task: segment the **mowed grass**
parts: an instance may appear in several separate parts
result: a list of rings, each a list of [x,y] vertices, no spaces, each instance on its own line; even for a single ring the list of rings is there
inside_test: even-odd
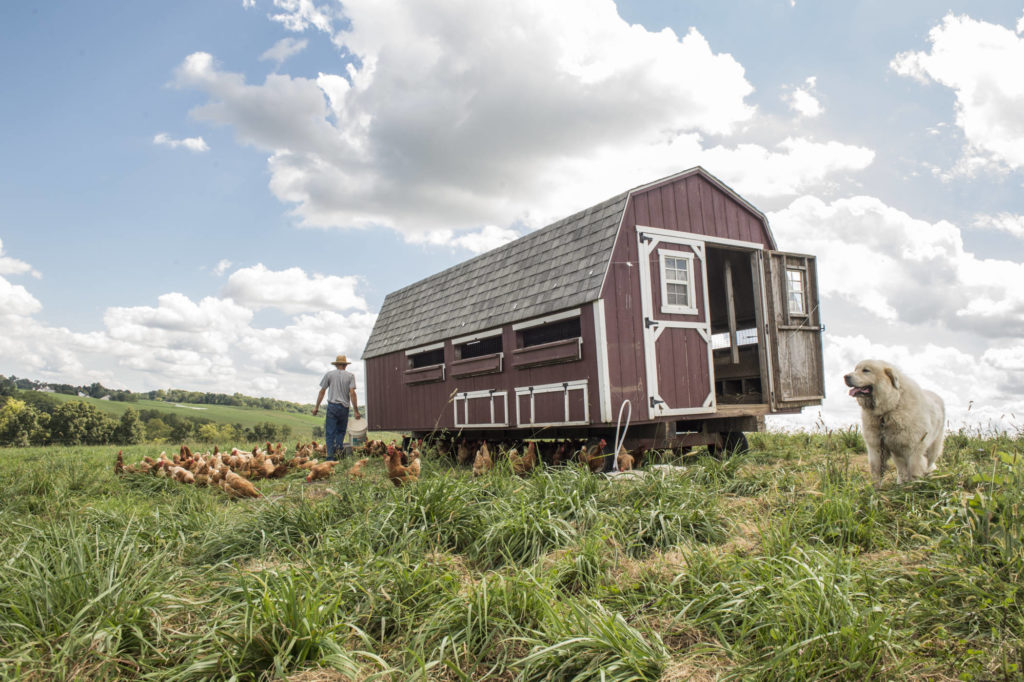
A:
[[[419,483],[398,489],[388,483],[380,460],[368,462],[364,480],[346,480],[347,460],[327,482],[306,484],[298,471],[281,480],[258,483],[263,499],[230,501],[220,490],[201,489],[147,476],[114,476],[114,448],[36,448],[0,450],[0,677],[7,679],[180,679],[405,680],[1020,679],[1024,639],[1024,540],[1023,438],[952,434],[937,473],[911,485],[870,486],[861,442],[855,432],[752,436],[750,453],[721,461],[695,453],[671,473],[615,482],[571,467],[515,477],[500,458],[493,474],[479,479],[428,452]],[[160,448],[141,445],[124,451],[129,464]]]
[[[198,417],[222,424],[239,424],[244,428],[251,428],[261,423],[268,422],[279,425],[288,425],[292,430],[290,440],[309,441],[314,427],[324,427],[323,413],[315,417],[311,413],[303,414],[250,407],[206,404],[198,405],[148,400],[140,400],[133,402],[123,402],[51,393],[48,395],[62,402],[84,402],[94,407],[105,414],[118,418],[128,409],[143,410],[155,410],[185,418]]]

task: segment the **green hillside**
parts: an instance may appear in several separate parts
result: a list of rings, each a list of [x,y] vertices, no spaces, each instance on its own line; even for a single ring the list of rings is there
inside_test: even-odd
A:
[[[129,402],[112,401],[54,393],[48,395],[61,402],[79,401],[84,402],[107,414],[118,417],[126,410],[130,408],[137,410],[155,410],[184,417],[199,417],[219,423],[239,424],[246,428],[250,428],[260,423],[267,422],[291,427],[292,439],[303,440],[311,439],[314,426],[323,426],[323,416],[314,417],[311,413],[304,414],[236,406],[208,405],[196,405],[148,400]]]

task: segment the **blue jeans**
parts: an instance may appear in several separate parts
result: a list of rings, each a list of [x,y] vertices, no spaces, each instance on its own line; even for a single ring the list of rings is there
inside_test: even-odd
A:
[[[343,450],[349,413],[349,408],[339,403],[327,403],[325,430],[327,454],[326,460],[336,460],[336,452]]]

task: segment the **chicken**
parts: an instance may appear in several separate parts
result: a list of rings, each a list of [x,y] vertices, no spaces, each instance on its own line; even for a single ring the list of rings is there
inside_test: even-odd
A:
[[[347,473],[348,478],[352,480],[359,478],[363,478],[364,474],[362,470],[363,466],[369,461],[368,458],[362,458],[355,462],[350,468]]]
[[[168,473],[172,479],[181,483],[195,484],[195,477],[190,471],[180,466],[175,466],[173,465],[168,468]]]
[[[312,467],[307,475],[305,480],[308,483],[313,481],[330,477],[333,473],[333,470],[338,461],[325,461]]]
[[[582,449],[579,454],[579,461],[585,466],[589,467],[590,471],[594,473],[602,471],[604,467],[604,457],[603,450],[607,443],[603,438],[596,444]]]
[[[421,470],[421,464],[420,460],[421,454],[418,447],[413,449],[410,455],[411,459],[408,467],[413,476],[419,477]]]
[[[396,487],[418,480],[409,467],[401,465],[402,457],[402,452],[393,445],[387,445],[387,455],[384,460],[388,477]]]
[[[472,450],[465,440],[460,440],[458,444],[456,459],[458,464],[465,465],[470,463],[472,456]]]
[[[252,483],[248,480],[230,470],[227,470],[221,483],[221,487],[232,496],[260,498],[261,495]]]
[[[476,454],[473,464],[473,472],[474,476],[481,476],[491,471],[493,467],[493,462],[488,449],[486,441],[484,441]]]
[[[125,473],[125,469],[123,461],[123,451],[119,451],[117,455],[114,469],[115,475],[121,476]]]
[[[527,450],[525,455],[520,456],[515,449],[509,451],[508,457],[512,466],[513,473],[517,475],[523,475],[529,472],[535,467],[537,460],[537,445],[535,441],[530,441],[527,446]]]
[[[568,459],[571,448],[570,444],[566,440],[558,444],[552,456],[552,466],[559,466]]]
[[[619,451],[618,455],[617,464],[619,471],[629,471],[633,469],[634,463],[634,457],[622,446]]]

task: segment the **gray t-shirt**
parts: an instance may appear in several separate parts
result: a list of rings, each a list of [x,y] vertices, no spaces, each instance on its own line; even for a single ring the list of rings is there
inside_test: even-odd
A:
[[[329,403],[340,403],[346,407],[350,407],[350,389],[354,389],[356,384],[354,375],[346,370],[334,369],[325,374],[320,383],[321,388],[328,388],[328,393],[327,397]]]

